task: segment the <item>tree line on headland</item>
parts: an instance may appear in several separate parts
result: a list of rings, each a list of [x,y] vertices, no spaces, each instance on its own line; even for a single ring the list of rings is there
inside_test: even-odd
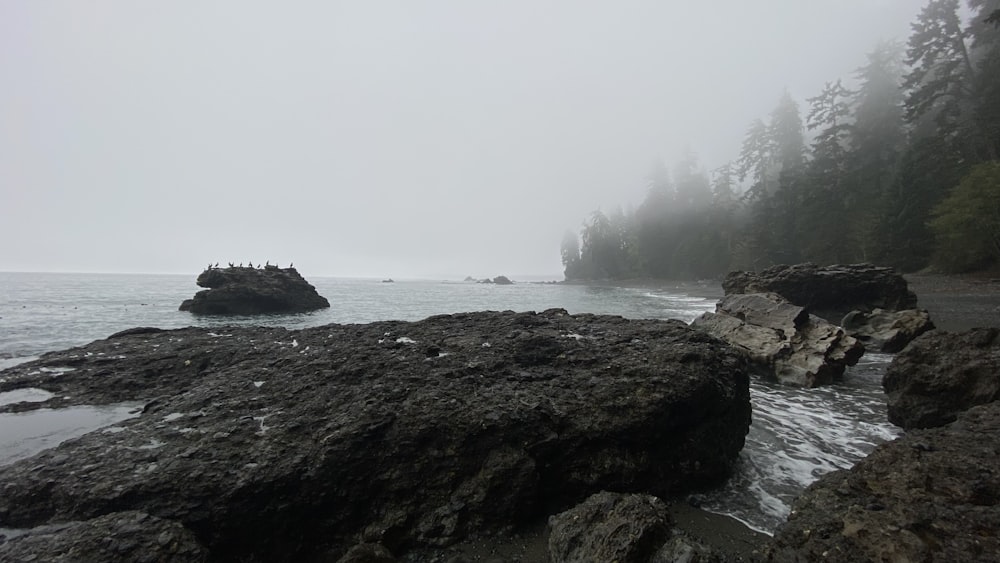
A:
[[[669,170],[661,164],[650,175],[646,197],[635,210],[594,211],[578,233],[567,232],[560,247],[567,280],[636,278],[691,279],[716,277],[732,269],[756,270],[773,264],[811,261],[819,264],[873,262],[912,272],[930,266],[944,272],[983,270],[1000,262],[1000,0],[968,0],[969,24],[962,22],[958,0],[930,0],[914,22],[907,43],[883,42],[876,46],[856,73],[856,86],[848,89],[840,79],[827,83],[817,95],[808,99],[804,120],[798,103],[786,92],[766,120],[757,118],[746,132],[738,158],[708,173],[699,166],[695,154],[687,153]]]

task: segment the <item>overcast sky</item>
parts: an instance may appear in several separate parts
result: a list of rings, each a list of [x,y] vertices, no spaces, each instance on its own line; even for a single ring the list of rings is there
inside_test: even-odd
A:
[[[879,39],[904,39],[923,2],[908,0],[545,1],[430,0],[289,2],[207,1],[0,1],[0,271],[167,272],[197,274],[208,262],[293,262],[305,276],[448,277],[542,274],[560,278],[559,244],[565,229],[577,230],[590,211],[642,202],[646,177],[657,159],[672,161],[689,146],[709,169],[737,156],[744,131],[754,118],[767,116],[786,87],[801,104],[827,81],[850,77]]]

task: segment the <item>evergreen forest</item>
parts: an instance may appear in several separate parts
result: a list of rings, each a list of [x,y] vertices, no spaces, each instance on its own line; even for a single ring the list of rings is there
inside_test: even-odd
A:
[[[800,102],[785,92],[768,115],[751,123],[744,134],[740,154],[729,163],[710,171],[703,170],[693,152],[682,156],[673,166],[659,165],[649,176],[646,198],[633,210],[594,211],[578,233],[566,232],[560,248],[567,280],[646,278],[695,279],[719,277],[731,269],[758,270],[771,265],[811,261],[820,264],[871,262],[908,272],[929,269],[951,273],[988,270],[1000,264],[1000,0],[968,0],[964,11],[957,0],[929,0],[913,24],[907,42],[887,42],[874,46],[853,77],[830,80],[816,95]]]

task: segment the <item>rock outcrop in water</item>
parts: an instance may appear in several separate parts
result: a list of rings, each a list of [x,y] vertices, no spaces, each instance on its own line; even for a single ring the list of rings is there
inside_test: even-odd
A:
[[[197,285],[208,289],[200,291],[193,298],[183,302],[178,309],[198,314],[227,315],[248,315],[268,313],[291,313],[306,312],[331,306],[328,300],[318,294],[314,286],[310,284],[292,267],[283,269],[276,266],[268,266],[264,268],[242,267],[210,268],[202,272],[197,279]]]
[[[334,560],[356,543],[380,544],[398,556],[411,548],[443,546],[475,534],[504,532],[541,520],[604,489],[650,493],[665,498],[721,483],[735,464],[751,419],[745,361],[717,340],[678,321],[630,320],[552,310],[541,313],[476,313],[436,316],[423,321],[324,326],[295,331],[276,328],[134,330],[3,371],[0,390],[38,386],[57,395],[40,407],[147,400],[142,416],[89,434],[0,469],[0,528],[24,528],[74,520],[96,526],[127,511],[139,511],[190,530],[214,560]],[[74,368],[54,375],[39,368]]]
[[[894,358],[882,381],[887,397],[889,421],[906,429],[936,427],[955,420],[959,413],[971,407],[1000,399],[1000,328],[980,328],[961,333],[931,332],[918,338]]]
[[[918,305],[916,295],[908,289],[907,281],[891,268],[868,264],[836,265],[821,267],[811,263],[793,265],[780,265],[771,267],[760,272],[733,271],[728,274],[722,284],[726,295],[765,292],[777,293],[793,304],[806,308],[811,313],[833,322],[839,322],[848,313],[854,310],[868,312],[878,308],[890,311],[913,309]]]
[[[693,321],[692,326],[727,341],[750,360],[752,368],[762,375],[785,384],[808,387],[829,384],[841,378],[847,366],[854,365],[864,352],[864,347],[841,329],[807,312],[805,308],[791,304],[780,296],[772,293],[726,295],[717,305],[717,313],[706,313]]]
[[[849,470],[836,471],[822,477],[807,489],[795,503],[789,520],[775,533],[769,560],[776,562],[818,561],[852,563],[862,561],[995,562],[1000,551],[1000,474],[997,468],[997,456],[1000,451],[1000,403],[994,402],[973,408],[959,416],[955,422],[940,428],[910,431],[901,438],[880,446],[870,455]]]

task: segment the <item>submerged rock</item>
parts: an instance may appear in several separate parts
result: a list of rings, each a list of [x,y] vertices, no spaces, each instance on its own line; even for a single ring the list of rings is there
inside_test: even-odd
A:
[[[735,464],[751,419],[745,362],[727,345],[678,321],[631,320],[550,310],[540,314],[487,312],[436,316],[423,321],[324,326],[294,331],[277,328],[140,330],[61,352],[3,371],[1,390],[34,386],[53,392],[62,403],[99,404],[129,400],[148,401],[143,414],[110,430],[94,432],[0,469],[0,527],[30,527],[57,521],[86,520],[122,510],[142,511],[184,525],[218,559],[297,560],[321,553],[334,559],[358,543],[378,543],[398,556],[411,548],[446,545],[475,534],[503,532],[535,522],[606,488],[671,496],[721,483]],[[74,368],[46,373],[40,367]]]
[[[289,313],[306,312],[331,306],[328,300],[318,294],[314,286],[310,284],[292,267],[282,269],[274,266],[264,268],[242,267],[210,268],[202,272],[197,279],[197,284],[208,289],[198,292],[193,299],[185,300],[178,309],[198,314],[237,315],[247,315],[267,313]]]
[[[871,264],[834,265],[821,267],[811,263],[794,265],[777,265],[759,272],[734,271],[728,274],[722,284],[726,295],[765,292],[777,293],[793,304],[807,308],[811,313],[833,322],[837,322],[854,309],[867,312],[877,308],[892,311],[917,308],[917,296],[909,290],[906,280],[892,268],[875,266]]]
[[[887,311],[875,308],[872,312],[853,311],[843,318],[840,324],[851,336],[863,342],[866,348],[886,353],[897,353],[918,336],[935,328],[926,310],[910,309],[899,311]]]
[[[771,293],[726,295],[717,305],[717,312],[704,314],[693,321],[692,327],[705,331],[730,343],[750,360],[752,368],[762,375],[785,384],[808,387],[830,384],[842,377],[847,366],[856,364],[864,351],[864,347],[840,328],[808,313],[804,307],[793,305],[778,295]]]
[[[882,383],[887,396],[888,417],[891,422],[904,428],[925,428],[939,426],[955,420],[959,413],[973,406],[1000,399],[1000,328],[980,328],[961,333],[934,331],[919,337],[895,357],[887,370]]]
[[[862,561],[995,562],[1000,551],[1000,473],[997,469],[997,453],[1000,449],[1000,402],[972,408],[958,417],[957,421],[940,428],[912,431],[897,440],[882,445],[851,469],[829,473],[810,486],[795,503],[789,520],[776,532],[770,551],[769,561],[782,562],[822,561],[852,563]]]

